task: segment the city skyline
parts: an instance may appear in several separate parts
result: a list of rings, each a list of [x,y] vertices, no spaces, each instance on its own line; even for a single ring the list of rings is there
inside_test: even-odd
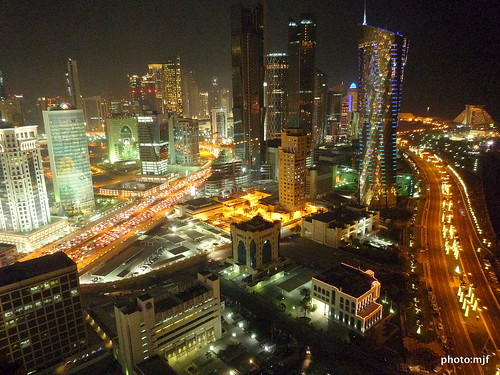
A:
[[[53,4],[46,7],[26,2],[8,3],[5,8],[5,32],[0,33],[0,45],[4,52],[0,58],[0,68],[3,72],[6,90],[9,94],[22,93],[29,97],[62,95],[65,91],[64,63],[69,57],[78,61],[83,97],[108,93],[115,97],[126,97],[128,74],[142,73],[151,61],[162,61],[173,55],[180,55],[186,67],[197,72],[201,89],[209,89],[211,76],[219,76],[221,87],[231,87],[230,70],[230,15],[228,4],[234,2],[205,0],[200,8],[187,2],[171,7],[168,2],[150,2],[143,7],[131,2],[121,3],[120,12],[111,4],[81,5],[73,12],[69,3],[61,10]],[[493,106],[498,100],[494,80],[489,78],[494,75],[494,52],[488,35],[494,35],[493,12],[489,12],[485,2],[465,3],[459,7],[442,3],[425,4],[404,2],[394,4],[367,2],[367,24],[402,33],[408,37],[411,46],[401,112],[425,114],[429,105],[429,115],[456,116],[464,104],[485,104],[496,118],[499,110]],[[301,12],[317,11],[317,65],[328,77],[328,88],[344,81],[345,85],[357,81],[357,27],[363,16],[363,5],[362,1],[346,4],[310,0],[306,2],[269,1],[268,22],[270,27],[268,52],[286,52],[288,16],[298,17]],[[159,20],[170,14],[171,27],[163,28]],[[28,35],[21,34],[28,26],[34,31]],[[203,38],[195,38],[196,32],[203,32]],[[255,1],[245,1],[244,5],[254,5]],[[113,14],[113,23],[106,21]],[[463,15],[468,15],[466,24]]]

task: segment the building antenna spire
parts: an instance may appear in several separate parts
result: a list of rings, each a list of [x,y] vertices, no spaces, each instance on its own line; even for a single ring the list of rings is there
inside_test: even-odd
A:
[[[366,0],[364,2],[364,14],[363,21],[363,25],[367,25],[366,9]]]

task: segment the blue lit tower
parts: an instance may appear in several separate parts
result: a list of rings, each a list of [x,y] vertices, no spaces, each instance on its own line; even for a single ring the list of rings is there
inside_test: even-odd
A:
[[[394,207],[396,203],[395,173],[396,169],[396,131],[402,93],[403,72],[407,57],[408,43],[403,36],[389,31],[369,26],[365,23],[360,26],[361,36],[359,44],[359,71],[360,75],[359,98],[360,124],[361,128],[360,141],[360,174],[359,181],[361,202],[372,207]]]

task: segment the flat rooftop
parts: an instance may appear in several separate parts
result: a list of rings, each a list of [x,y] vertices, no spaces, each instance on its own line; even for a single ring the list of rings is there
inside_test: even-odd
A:
[[[22,262],[17,262],[9,266],[0,268],[0,286],[4,286],[19,282],[58,270],[66,268],[71,266],[76,268],[76,263],[72,260],[63,252],[56,252],[56,253],[48,255]]]
[[[372,287],[372,283],[378,280],[361,270],[343,263],[333,268],[325,271],[314,277],[316,279],[329,285],[334,286],[344,293],[356,298],[357,298],[369,291]]]
[[[231,225],[233,225],[238,229],[249,232],[252,232],[265,230],[271,228],[275,225],[275,223],[264,219],[261,215],[257,215],[252,218],[252,219],[238,223],[234,223]]]
[[[320,213],[312,214],[305,219],[310,222],[313,220],[322,221],[320,222],[328,223],[330,228],[340,227],[346,224],[351,224],[363,218],[367,217],[372,213],[366,212],[359,212],[350,210],[346,208],[339,208],[331,211],[324,212]]]
[[[208,198],[198,198],[190,200],[180,204],[189,206],[191,208],[198,208],[207,207],[213,205],[220,205],[222,204],[218,202]]]

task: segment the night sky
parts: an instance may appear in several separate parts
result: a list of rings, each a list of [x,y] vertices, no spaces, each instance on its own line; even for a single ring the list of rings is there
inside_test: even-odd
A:
[[[8,94],[22,93],[29,97],[65,95],[64,76],[66,58],[70,57],[78,61],[83,96],[103,95],[110,97],[126,97],[127,74],[144,74],[148,63],[159,62],[168,57],[180,55],[182,65],[197,72],[200,89],[209,89],[210,76],[218,76],[223,87],[230,87],[230,0],[71,1],[7,0],[0,8],[0,64]],[[484,104],[497,121],[500,117],[499,98],[499,34],[495,18],[500,12],[500,1],[422,0],[368,0],[367,11],[369,25],[400,32],[410,40],[409,56],[405,74],[402,111],[425,115],[427,105],[431,115],[452,119],[460,113],[465,104]],[[363,0],[269,0],[270,52],[286,52],[288,16],[299,18],[300,12],[315,12],[317,19],[317,67],[327,74],[329,88],[341,82],[350,83],[357,80],[357,49],[358,25],[363,20]],[[243,1],[248,6],[252,1]]]

